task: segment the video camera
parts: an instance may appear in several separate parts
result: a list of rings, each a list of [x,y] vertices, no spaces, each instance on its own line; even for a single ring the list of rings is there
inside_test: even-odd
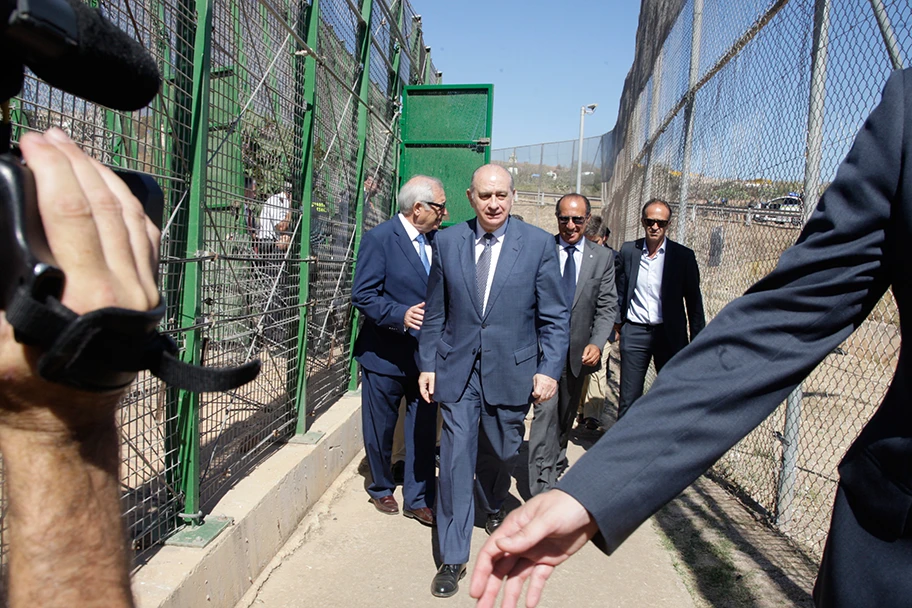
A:
[[[5,101],[18,94],[22,87],[25,65],[51,85],[88,100],[116,109],[131,111],[147,105],[158,92],[160,81],[156,63],[141,46],[99,14],[78,0],[0,0],[0,98]],[[25,285],[37,299],[49,295],[59,298],[62,292],[64,278],[49,250],[38,211],[34,180],[31,173],[14,151],[10,153],[11,124],[6,119],[0,125],[0,258],[5,272],[0,276],[0,309],[6,309],[15,291]],[[164,195],[154,179],[145,174],[118,170],[118,174],[130,188],[154,223],[161,229]]]
[[[148,105],[159,91],[161,80],[156,63],[144,48],[92,8],[77,0],[0,0],[0,101],[4,101],[4,115],[0,127],[0,262],[5,266],[0,276],[0,307],[13,327],[17,341],[43,350],[37,364],[37,373],[47,380],[89,391],[119,390],[130,383],[138,371],[146,370],[176,387],[198,392],[221,391],[237,388],[255,378],[261,366],[257,360],[232,368],[202,368],[179,361],[175,342],[155,329],[166,309],[163,301],[153,310],[143,312],[110,307],[79,316],[60,303],[65,279],[49,248],[38,209],[36,188],[32,173],[10,147],[11,129],[6,102],[22,90],[25,65],[51,86],[115,110],[134,111]],[[161,229],[164,193],[149,175],[127,171],[115,171],[138,199],[153,222]]]

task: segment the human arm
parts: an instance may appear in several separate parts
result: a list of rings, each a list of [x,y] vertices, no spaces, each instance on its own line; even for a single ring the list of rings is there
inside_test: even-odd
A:
[[[607,263],[601,278],[595,304],[595,311],[589,341],[583,352],[583,364],[589,366],[595,366],[599,364],[601,356],[601,349],[604,348],[614,330],[614,322],[617,315],[617,296],[614,257],[610,251],[601,248],[602,254],[607,256]]]
[[[433,252],[431,266],[429,272],[422,330],[419,336],[419,371],[434,373],[436,369],[437,346],[443,331],[445,319],[445,300],[446,292],[444,275],[439,247],[440,235],[432,241]],[[433,394],[433,381],[430,393]]]
[[[352,304],[359,312],[379,327],[402,333],[408,328],[405,323],[408,306],[388,297],[385,287],[387,269],[384,248],[374,232],[377,228],[364,234],[359,248],[352,290]]]
[[[544,376],[556,382],[560,377],[566,360],[569,343],[570,312],[564,299],[557,253],[552,240],[549,236],[543,243],[535,279],[536,326],[541,354],[541,358],[535,376]],[[548,383],[539,378],[538,388],[547,392]],[[543,402],[545,393],[539,393],[537,399]],[[533,378],[533,389],[535,389],[535,378]]]
[[[8,505],[9,577],[8,593],[10,606],[131,606],[128,549],[120,514],[119,439],[114,416],[122,391],[88,393],[47,382],[38,376],[36,369],[39,352],[16,342],[4,315],[0,325],[0,445],[3,456]],[[78,314],[110,306],[149,311],[159,303],[155,274],[159,235],[125,185],[112,172],[87,157],[57,129],[43,136],[28,133],[21,140],[21,150],[35,178],[39,209],[51,251],[67,279],[60,302]]]
[[[706,325],[700,283],[700,275],[698,265],[694,253],[688,249],[685,267],[684,296],[690,331],[690,340],[691,342]]]

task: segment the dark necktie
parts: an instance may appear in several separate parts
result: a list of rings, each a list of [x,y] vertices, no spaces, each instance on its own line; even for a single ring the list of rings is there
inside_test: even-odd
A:
[[[572,306],[574,298],[576,285],[576,266],[574,257],[574,253],[576,249],[574,246],[568,246],[564,248],[567,255],[563,271],[562,281],[567,300],[568,306]]]
[[[483,238],[484,242],[484,248],[476,263],[476,283],[478,299],[482,309],[483,314],[485,302],[484,300],[491,260],[492,247],[496,240],[493,234],[486,232]]]
[[[419,233],[415,240],[419,244],[418,250],[420,259],[424,268],[427,273],[429,273],[430,266],[430,262],[427,255],[426,248],[426,239],[424,234]]]

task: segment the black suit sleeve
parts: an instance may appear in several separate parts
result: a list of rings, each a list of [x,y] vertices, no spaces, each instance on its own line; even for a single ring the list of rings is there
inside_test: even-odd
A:
[[[569,470],[557,487],[575,497],[593,516],[600,527],[599,547],[611,552],[618,547],[639,525],[691,483],[719,457],[767,417],[795,386],[863,321],[889,287],[891,268],[903,254],[891,250],[887,234],[897,229],[893,211],[909,207],[901,193],[912,188],[910,172],[902,167],[912,147],[905,127],[912,124],[912,112],[904,94],[905,73],[897,72],[888,80],[881,103],[870,116],[795,245],[783,254],[773,272],[723,309],[689,347],[679,353],[662,370],[649,392]],[[909,214],[898,213],[901,221]]]
[[[690,330],[690,341],[693,341],[706,324],[700,285],[700,275],[698,266],[694,252],[688,249],[685,266],[684,297]]]
[[[618,303],[615,324],[621,324],[625,321],[623,317],[626,310],[626,301],[628,281],[628,277],[626,271],[625,257],[629,254],[625,245],[622,245],[621,249],[615,257],[615,277]]]

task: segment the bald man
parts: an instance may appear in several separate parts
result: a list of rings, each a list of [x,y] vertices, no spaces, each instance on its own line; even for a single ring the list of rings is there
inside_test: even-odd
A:
[[[421,400],[418,389],[418,338],[423,322],[427,282],[432,256],[431,241],[445,215],[446,196],[440,180],[425,176],[415,176],[403,185],[397,197],[399,214],[364,234],[360,246],[352,292],[352,302],[365,318],[354,347],[354,355],[362,368],[362,416],[364,443],[372,479],[367,489],[371,502],[380,513],[394,515],[399,514],[399,506],[393,494],[396,485],[391,470],[391,454],[400,401],[404,396],[406,402],[405,425],[406,456],[403,483],[403,514],[427,526],[434,525],[436,406]]]
[[[486,165],[476,170],[466,194],[477,217],[442,231],[435,238],[424,323],[419,341],[420,369],[419,385],[424,399],[439,401],[443,422],[440,445],[440,465],[436,516],[441,562],[432,584],[432,595],[446,598],[456,593],[469,556],[476,495],[487,518],[486,530],[491,533],[505,518],[503,506],[510,487],[512,470],[524,436],[524,420],[531,402],[546,401],[555,394],[569,345],[569,314],[562,288],[554,237],[535,226],[509,218],[515,193],[511,174],[497,165]]]

